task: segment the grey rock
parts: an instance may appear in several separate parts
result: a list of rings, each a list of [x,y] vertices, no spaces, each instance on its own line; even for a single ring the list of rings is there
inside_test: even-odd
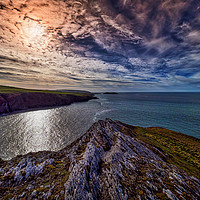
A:
[[[37,190],[34,190],[31,194],[32,197],[35,197],[37,194],[38,193]]]
[[[58,200],[59,199],[59,195],[56,195],[55,200]]]
[[[49,184],[44,187],[46,188],[50,188],[50,184]]]
[[[17,197],[12,197],[14,198],[10,199],[11,200],[17,200]]]
[[[27,179],[31,176],[37,175],[43,172],[43,170],[46,165],[50,165],[54,163],[54,159],[47,159],[41,163],[35,165],[35,161],[31,158],[33,157],[28,157],[27,159],[23,158],[17,165],[16,167],[11,167],[8,172],[4,173],[6,171],[2,170],[1,171],[4,177],[5,176],[10,175],[14,175],[14,181],[18,183],[20,183],[23,179]],[[25,176],[22,176],[22,173],[25,173]]]
[[[17,197],[22,198],[24,197],[26,193],[24,191],[22,194]]]
[[[28,187],[26,189],[29,191],[35,187],[32,185],[28,185]]]
[[[23,178],[23,177],[20,171],[18,171],[15,173],[14,180],[14,181],[21,182]]]
[[[180,184],[183,188],[179,192],[188,190],[188,186],[186,182],[188,180],[192,181],[196,190],[196,196],[200,197],[200,193],[198,191],[199,184],[197,180],[194,180],[178,169],[175,166],[169,165],[162,160],[162,158],[157,155],[151,150],[150,150],[146,144],[135,138],[124,134],[120,132],[120,128],[123,128],[123,125],[108,119],[105,121],[100,121],[94,124],[84,136],[81,142],[74,146],[70,155],[70,170],[71,172],[69,178],[65,184],[65,199],[104,199],[121,199],[126,200],[132,195],[137,195],[132,191],[139,191],[138,199],[157,199],[155,195],[158,191],[162,190],[166,194],[168,198],[175,200],[178,199],[175,194],[171,192],[168,185],[164,184],[165,179],[169,180],[173,183],[174,191]],[[87,137],[90,138],[86,145],[86,149],[81,154],[76,152],[79,144],[83,145]],[[141,169],[145,169],[144,175],[139,175]],[[147,181],[137,180],[145,178],[149,180]],[[192,195],[190,199],[195,199]],[[125,181],[128,185],[124,185]],[[131,187],[133,188],[131,192]]]
[[[168,198],[172,200],[178,200],[178,199],[168,188],[167,190],[163,189],[163,192],[167,194]]]

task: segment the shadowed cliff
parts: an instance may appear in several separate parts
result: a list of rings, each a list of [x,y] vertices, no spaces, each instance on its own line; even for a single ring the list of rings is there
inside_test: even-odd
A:
[[[20,110],[35,109],[48,107],[59,106],[68,105],[72,103],[77,102],[87,101],[95,98],[93,94],[89,92],[80,91],[74,92],[76,91],[69,92],[71,91],[65,92],[66,91],[35,90],[16,88],[4,86],[0,86],[0,115],[3,114],[9,113]]]

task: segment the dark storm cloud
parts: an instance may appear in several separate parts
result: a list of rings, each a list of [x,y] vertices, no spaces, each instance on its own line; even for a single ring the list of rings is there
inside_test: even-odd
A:
[[[116,87],[121,85],[127,85],[127,88],[146,88],[154,86],[163,88],[170,87],[175,87],[187,85],[187,88],[194,89],[199,87],[200,69],[200,0],[133,0],[98,0],[88,1],[70,0],[66,1],[62,0],[51,0],[47,1],[41,0],[28,1],[24,0],[19,0],[13,1],[5,0],[0,2],[0,39],[1,43],[0,52],[0,71],[10,80],[14,74],[18,77],[33,84],[34,81],[49,84],[74,87],[80,87],[97,88],[103,85],[103,82],[111,87]]]

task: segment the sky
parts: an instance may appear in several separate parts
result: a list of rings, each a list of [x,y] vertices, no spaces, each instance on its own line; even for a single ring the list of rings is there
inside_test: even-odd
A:
[[[200,0],[194,0],[0,0],[0,85],[4,85],[40,89],[59,89],[88,90],[93,92],[102,91],[194,91],[200,91]]]

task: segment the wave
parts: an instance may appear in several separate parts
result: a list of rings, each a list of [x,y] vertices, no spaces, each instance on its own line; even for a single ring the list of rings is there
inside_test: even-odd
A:
[[[103,114],[104,113],[112,111],[114,109],[107,109],[100,111],[95,114],[93,119],[94,123],[97,119],[97,116],[99,116]]]

